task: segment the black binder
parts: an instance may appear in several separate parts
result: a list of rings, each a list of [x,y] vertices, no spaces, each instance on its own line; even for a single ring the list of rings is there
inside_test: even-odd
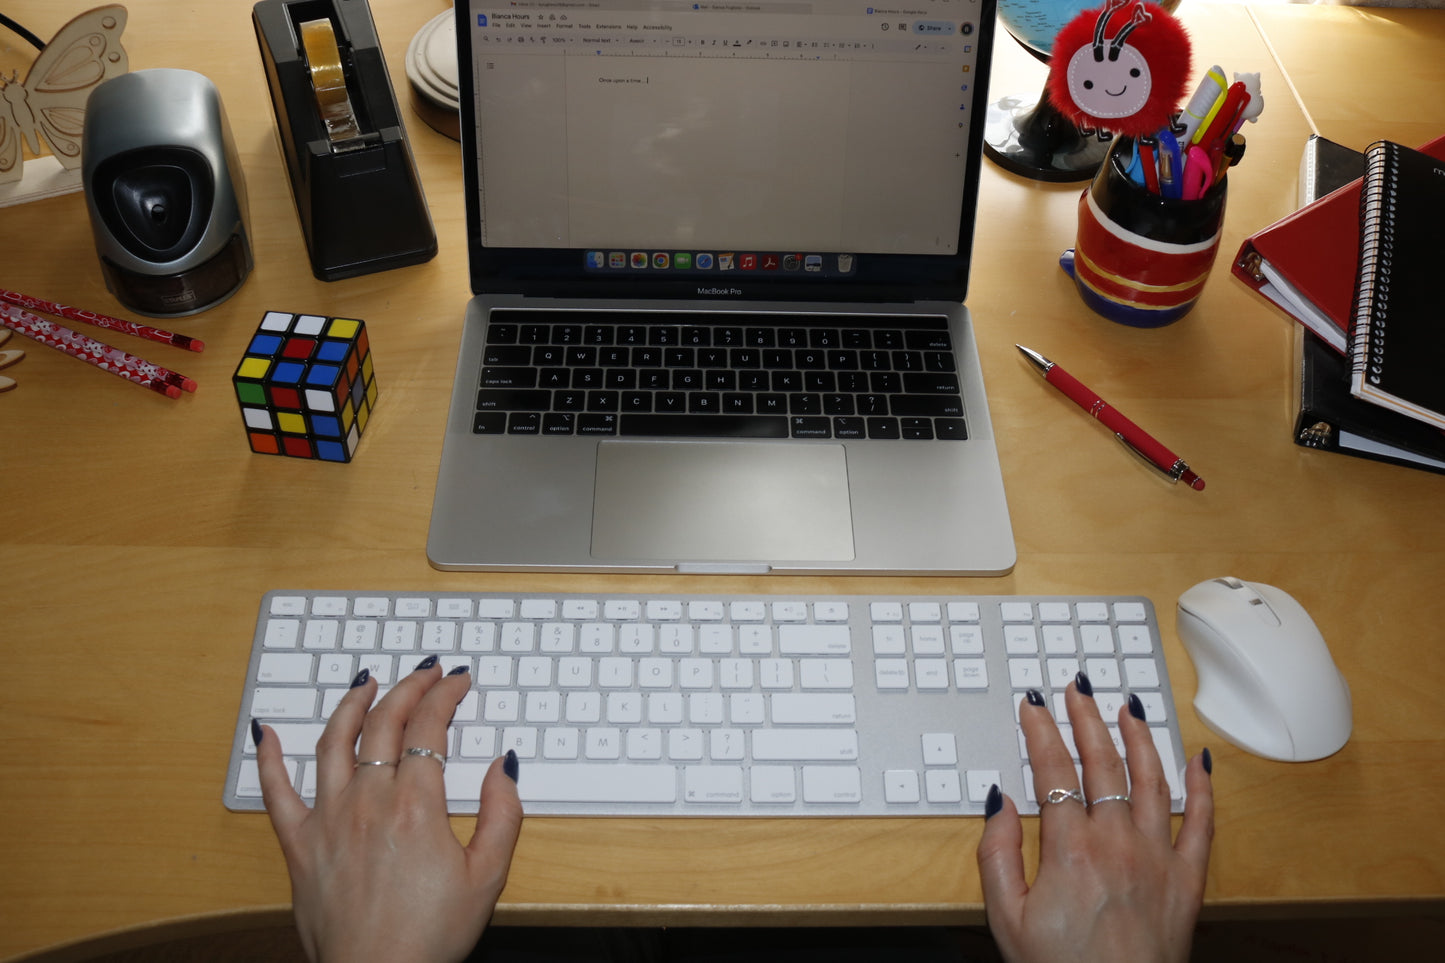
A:
[[[1300,405],[1295,424],[1295,442],[1302,446],[1445,473],[1445,433],[1414,419],[1351,396],[1349,388],[1350,362],[1300,325],[1297,330],[1300,389]]]

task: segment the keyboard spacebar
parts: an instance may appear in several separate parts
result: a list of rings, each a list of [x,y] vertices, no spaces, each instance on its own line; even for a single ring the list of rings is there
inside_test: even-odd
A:
[[[671,803],[677,799],[677,769],[670,765],[588,764],[552,764],[527,761],[520,766],[518,789],[522,802]]]
[[[765,438],[788,438],[788,418],[781,415],[737,415],[720,413],[699,415],[637,414],[621,414],[619,434],[626,436]]]

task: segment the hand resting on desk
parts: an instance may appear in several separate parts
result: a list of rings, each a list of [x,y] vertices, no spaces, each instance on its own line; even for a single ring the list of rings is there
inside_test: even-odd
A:
[[[522,810],[515,783],[515,755],[494,762],[483,783],[475,832],[466,848],[458,844],[447,815],[441,764],[429,755],[406,752],[414,747],[444,755],[447,724],[471,685],[468,676],[443,676],[433,657],[396,685],[371,711],[378,684],[364,674],[336,708],[317,747],[318,781],[315,809],[309,809],[290,785],[277,736],[262,728],[256,739],[263,797],[290,872],[295,916],[302,944],[312,960],[450,961],[464,959],[477,943],[503,888],[521,826]]]
[[[254,724],[264,799],[290,872],[298,931],[313,960],[459,960],[466,957],[482,934],[505,882],[523,815],[515,784],[516,756],[495,761],[483,784],[476,832],[464,848],[451,833],[439,760],[449,718],[470,684],[465,675],[442,677],[434,659],[428,659],[372,708],[377,684],[363,674],[332,715],[319,745],[316,807],[309,810],[291,786],[276,735]],[[977,854],[990,926],[1004,957],[1017,961],[1084,959],[1186,960],[1203,893],[1213,827],[1213,807],[1207,751],[1191,760],[1186,775],[1188,798],[1179,840],[1172,842],[1168,787],[1147,725],[1124,708],[1119,727],[1129,757],[1127,771],[1082,677],[1064,696],[1084,769],[1083,787],[1052,717],[1032,692],[1020,712],[1040,800],[1058,799],[1042,806],[1040,871],[1031,887],[1024,880],[1021,821],[1015,805],[995,789]]]
[[[1083,769],[1082,788],[1068,749],[1041,697],[1031,692],[1020,713],[1041,807],[1039,867],[1032,885],[1026,883],[1022,851],[1022,823],[1013,802],[994,792],[977,854],[990,930],[1005,958],[1012,961],[1109,960],[1183,961],[1189,958],[1194,927],[1202,902],[1213,830],[1213,802],[1208,749],[1191,759],[1185,774],[1187,798],[1179,837],[1171,842],[1170,793],[1138,700],[1120,710],[1119,727],[1128,758],[1125,768],[1092,697],[1087,677],[1082,675],[1065,691],[1066,706]]]

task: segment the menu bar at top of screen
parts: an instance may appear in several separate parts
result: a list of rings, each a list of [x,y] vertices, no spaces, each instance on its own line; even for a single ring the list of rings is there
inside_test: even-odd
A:
[[[857,15],[819,17],[781,12],[807,4],[706,4],[670,3],[609,5],[604,9],[527,9],[519,2],[517,6],[475,13],[473,39],[482,48],[608,54],[632,52],[657,56],[783,57],[790,59],[829,59],[876,56],[954,56],[971,53],[975,22],[916,16],[916,10],[883,12],[881,7],[859,6]],[[971,0],[960,0],[958,13],[964,16],[977,5]]]

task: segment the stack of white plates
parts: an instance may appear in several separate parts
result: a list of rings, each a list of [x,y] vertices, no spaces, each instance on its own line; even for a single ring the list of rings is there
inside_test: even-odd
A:
[[[459,80],[454,13],[449,9],[424,25],[413,38],[407,50],[405,65],[412,94],[411,103],[417,114],[430,126],[454,140],[459,140]]]

